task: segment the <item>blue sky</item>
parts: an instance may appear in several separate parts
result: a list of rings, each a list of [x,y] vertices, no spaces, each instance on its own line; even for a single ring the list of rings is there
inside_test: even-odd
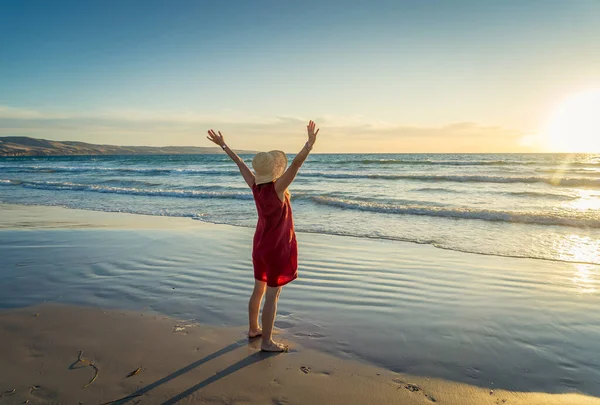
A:
[[[595,0],[552,1],[330,1],[308,2],[261,1],[0,1],[0,135],[20,135],[101,143],[164,145],[204,145],[206,127],[221,128],[228,136],[229,142],[241,148],[277,148],[292,151],[301,146],[307,119],[315,119],[321,127],[320,151],[468,152],[529,150],[520,140],[538,130],[556,105],[573,93],[600,87],[600,2]]]

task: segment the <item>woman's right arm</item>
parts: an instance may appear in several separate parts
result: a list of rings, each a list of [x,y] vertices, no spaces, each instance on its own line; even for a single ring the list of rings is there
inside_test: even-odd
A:
[[[275,188],[278,193],[281,194],[289,187],[294,180],[300,168],[308,156],[314,145],[319,129],[315,130],[316,124],[311,120],[307,126],[308,140],[300,152],[296,156],[286,171],[275,183]]]
[[[214,143],[220,146],[226,153],[234,162],[238,167],[244,179],[250,188],[252,188],[255,182],[255,176],[243,160],[232,150],[227,146],[222,135],[220,131],[218,131],[218,134],[212,129],[208,131],[209,136],[206,137]]]

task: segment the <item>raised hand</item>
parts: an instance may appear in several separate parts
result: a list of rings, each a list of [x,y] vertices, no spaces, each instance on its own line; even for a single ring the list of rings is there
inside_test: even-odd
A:
[[[208,131],[209,136],[207,136],[207,139],[223,148],[225,144],[224,138],[220,131],[217,133],[212,129]]]
[[[315,129],[316,125],[314,121],[311,120],[307,126],[308,138],[308,145],[311,149],[314,144],[316,140],[317,135],[319,131],[317,128],[315,132]]]

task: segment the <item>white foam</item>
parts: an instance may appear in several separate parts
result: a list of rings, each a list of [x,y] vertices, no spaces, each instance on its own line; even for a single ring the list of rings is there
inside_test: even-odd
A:
[[[450,208],[430,206],[408,205],[395,205],[372,202],[363,202],[327,197],[322,197],[318,196],[311,199],[319,204],[337,207],[345,209],[349,209],[391,214],[410,215],[453,218],[458,219],[471,219],[495,222],[518,223],[542,225],[548,225],[565,226],[585,228],[600,228],[600,218],[591,218],[573,215],[567,216],[561,216],[544,213],[535,213],[507,211],[481,210],[469,208]]]

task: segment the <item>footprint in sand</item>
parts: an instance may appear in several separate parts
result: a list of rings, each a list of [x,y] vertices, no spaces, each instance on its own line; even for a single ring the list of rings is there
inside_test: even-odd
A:
[[[399,384],[399,388],[398,386],[397,389],[403,388],[411,392],[415,393],[419,392],[423,394],[428,401],[433,402],[437,402],[437,400],[431,395],[426,392],[419,386],[415,384],[405,382],[405,381],[399,378],[397,378],[393,380],[394,383]]]

